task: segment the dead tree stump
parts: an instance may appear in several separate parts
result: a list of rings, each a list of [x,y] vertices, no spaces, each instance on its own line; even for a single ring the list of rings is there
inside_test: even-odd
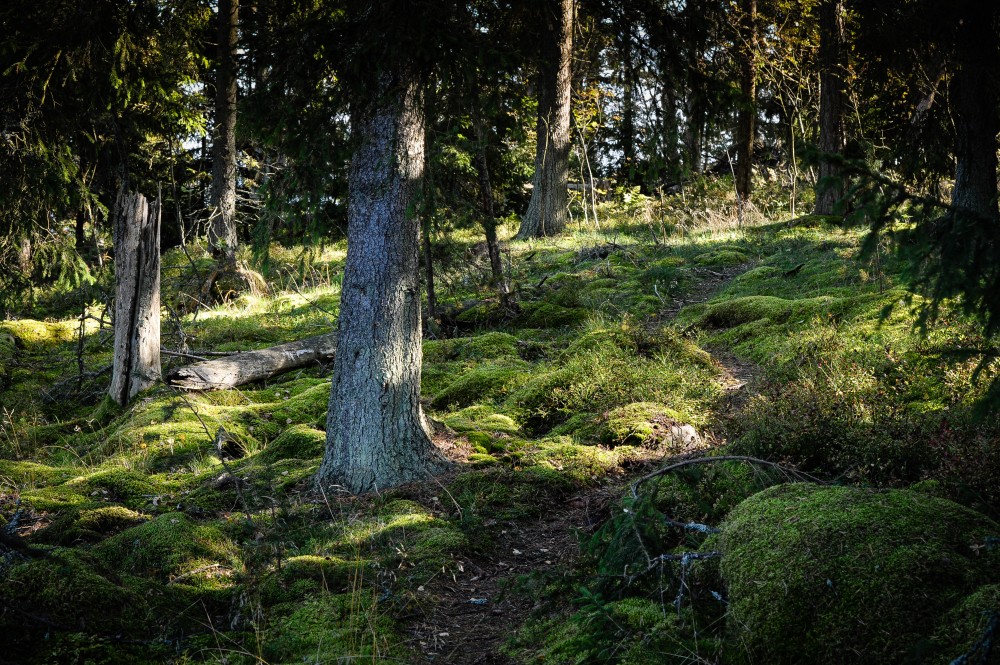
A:
[[[161,377],[160,352],[160,203],[156,199],[150,204],[143,195],[122,190],[118,195],[114,212],[114,238],[116,291],[114,325],[114,348],[113,371],[109,394],[119,405],[124,405],[140,391],[155,384]]]

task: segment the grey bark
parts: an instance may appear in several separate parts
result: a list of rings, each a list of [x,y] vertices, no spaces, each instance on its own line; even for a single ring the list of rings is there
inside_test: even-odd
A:
[[[566,224],[566,212],[568,201],[567,187],[569,170],[570,135],[571,71],[574,6],[573,0],[547,0],[545,12],[548,30],[539,73],[539,97],[535,167],[532,196],[516,237],[520,239],[553,235],[561,232]]]
[[[825,0],[820,8],[820,124],[819,149],[824,155],[842,153],[844,146],[843,114],[846,104],[843,74],[846,56],[844,40],[843,0]],[[825,157],[821,157],[814,213],[821,215],[833,215],[836,204],[843,195],[845,189],[842,183],[837,182],[840,168]]]
[[[238,20],[239,0],[218,0],[218,64],[216,75],[215,119],[212,144],[212,179],[211,204],[213,216],[209,231],[209,239],[214,254],[228,264],[235,264],[235,254],[238,243],[236,227],[236,177],[237,173],[235,133],[237,96],[237,68]]]
[[[229,356],[195,363],[175,369],[167,374],[166,381],[169,385],[188,390],[216,390],[227,389],[276,376],[289,371],[310,365],[318,361],[333,358],[336,350],[337,333],[331,333],[263,349],[236,354]]]
[[[159,200],[149,204],[143,195],[121,190],[114,207],[113,231],[114,235],[116,290],[114,324],[114,351],[112,373],[109,395],[120,405],[124,405],[140,391],[154,385],[160,378],[160,223],[161,213]]]
[[[370,492],[421,479],[445,465],[430,440],[420,404],[421,348],[419,266],[419,220],[411,213],[424,167],[424,116],[417,76],[403,71],[381,74],[378,89],[358,103],[352,111],[352,129],[356,142],[349,171],[348,246],[341,300],[338,344],[327,422],[327,445],[317,481],[321,488],[337,486],[353,493]]]

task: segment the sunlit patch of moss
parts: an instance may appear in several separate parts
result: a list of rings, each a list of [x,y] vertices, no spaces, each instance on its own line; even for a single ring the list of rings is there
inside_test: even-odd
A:
[[[679,415],[664,405],[650,402],[638,402],[611,410],[603,420],[600,437],[603,442],[612,445],[641,445],[671,438],[671,428],[682,424]]]
[[[0,485],[8,485],[21,488],[37,487],[64,482],[77,474],[73,469],[66,467],[55,467],[29,461],[0,460]]]
[[[730,513],[721,530],[721,570],[730,594],[730,625],[748,661],[785,662],[805,660],[817,663],[898,662],[921,647],[941,616],[981,585],[995,581],[999,554],[986,552],[985,541],[1000,530],[997,524],[974,512],[951,502],[904,490],[877,492],[861,489],[796,484],[773,487],[748,499]]]
[[[356,583],[363,574],[363,569],[371,565],[370,561],[359,559],[346,559],[334,556],[304,555],[298,555],[283,561],[280,576],[284,584],[293,585],[295,581],[305,579],[320,583],[320,588],[336,592],[350,589],[352,585]]]
[[[307,425],[292,425],[266,447],[257,457],[258,461],[274,463],[281,460],[294,459],[309,460],[322,456],[326,441],[326,436],[324,432],[312,428]]]
[[[701,265],[739,265],[747,262],[749,258],[744,252],[733,249],[716,248],[711,251],[699,254],[693,258],[694,263]]]
[[[486,402],[502,398],[526,380],[529,365],[523,361],[514,359],[501,362],[482,363],[463,373],[452,381],[433,397],[432,406],[437,409],[452,407],[465,407],[478,402]]]
[[[518,327],[531,328],[554,328],[578,325],[587,319],[589,315],[588,310],[578,307],[566,307],[543,301],[537,302],[522,303],[521,312],[512,323]]]
[[[496,360],[503,358],[516,358],[518,354],[518,339],[511,334],[497,331],[490,331],[475,336],[425,341],[423,347],[424,362],[441,362],[458,360],[465,361]]]
[[[296,663],[305,661],[318,662],[351,662],[355,660],[379,661],[384,660],[405,660],[406,654],[402,641],[395,633],[392,621],[377,604],[372,591],[360,589],[350,594],[321,594],[289,608],[280,608],[272,616],[266,632],[264,655],[268,662]]]
[[[0,321],[0,331],[11,335],[27,348],[38,349],[73,341],[76,337],[78,332],[78,324],[74,325],[73,321],[45,322],[28,319],[22,319],[13,321]]]
[[[485,405],[474,405],[444,416],[443,422],[449,427],[459,432],[480,431],[506,434],[511,435],[518,434],[520,429],[516,422],[507,415],[496,412],[493,407]]]
[[[91,503],[91,499],[84,495],[85,487],[62,484],[53,486],[26,490],[21,493],[21,498],[24,503],[41,512],[56,512],[66,509]]]

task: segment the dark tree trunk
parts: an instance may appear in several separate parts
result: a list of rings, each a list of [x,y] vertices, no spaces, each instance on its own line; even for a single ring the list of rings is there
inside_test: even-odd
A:
[[[140,391],[154,385],[160,378],[160,201],[154,201],[150,205],[140,193],[131,194],[121,190],[114,207],[113,231],[114,235],[116,290],[114,324],[114,351],[111,383],[109,390],[110,397],[119,404],[124,405]]]
[[[973,9],[967,11],[958,33],[957,70],[954,75],[952,93],[956,134],[956,168],[952,204],[985,219],[994,220],[998,218],[997,157],[997,135],[1000,130],[1000,118],[997,107],[998,99],[996,81],[998,61],[996,38],[993,29],[993,9],[990,3],[969,3]]]
[[[494,205],[494,201],[485,149],[482,144],[483,134],[480,130],[479,135],[480,144],[477,150],[475,163],[479,185],[480,195],[483,217],[482,224],[484,229],[491,269],[491,273],[493,284],[497,291],[501,305],[505,308],[510,306],[509,289],[503,270],[499,244],[497,236],[497,224]]]
[[[749,201],[751,197],[751,182],[756,112],[756,84],[757,0],[743,0],[738,52],[739,57],[741,100],[737,121],[736,140],[737,162],[735,168],[736,189],[741,205]]]
[[[570,145],[571,72],[574,0],[546,0],[545,5],[545,20],[549,28],[542,51],[538,91],[539,96],[535,169],[531,199],[516,237],[520,239],[553,235],[561,232],[566,224],[567,192]]]
[[[238,18],[239,0],[218,0],[218,63],[216,78],[215,122],[213,131],[212,154],[212,182],[211,205],[213,215],[209,233],[213,253],[229,265],[235,264],[235,254],[238,243],[236,227],[236,177],[237,173],[235,133],[237,94],[237,68]]]
[[[620,148],[622,152],[622,160],[619,166],[619,177],[626,183],[635,184],[636,178],[636,149],[635,92],[637,81],[635,58],[633,49],[631,20],[626,19],[624,23],[619,47],[622,58],[622,112],[620,130]]]
[[[821,215],[833,215],[836,203],[842,198],[845,188],[839,180],[839,167],[826,158],[826,154],[840,154],[844,147],[843,113],[846,105],[844,85],[845,78],[844,73],[846,55],[844,41],[843,0],[824,0],[820,7],[820,118],[819,150],[823,153],[819,166],[819,178],[816,193],[815,213]]]
[[[342,290],[337,349],[327,422],[327,446],[317,480],[321,487],[338,486],[352,493],[370,492],[425,478],[444,464],[429,438],[420,404],[421,350],[419,263],[419,221],[412,212],[424,165],[424,111],[416,76],[403,72],[382,73],[378,87],[352,110],[352,131],[357,141],[349,170],[348,249]]]

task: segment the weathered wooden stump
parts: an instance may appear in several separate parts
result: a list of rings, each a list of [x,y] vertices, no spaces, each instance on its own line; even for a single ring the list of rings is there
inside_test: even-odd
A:
[[[155,384],[161,378],[160,351],[160,204],[156,199],[150,205],[142,194],[125,192],[124,188],[117,197],[113,221],[116,289],[114,327],[114,353],[111,383],[108,394],[119,404],[124,405],[140,391]]]

